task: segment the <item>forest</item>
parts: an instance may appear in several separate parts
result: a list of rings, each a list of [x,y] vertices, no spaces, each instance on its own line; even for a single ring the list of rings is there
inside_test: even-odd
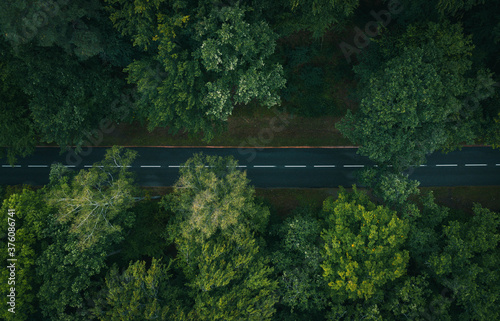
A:
[[[6,267],[0,270],[0,292],[4,298],[0,319],[12,320],[498,320],[500,295],[500,214],[477,203],[464,209],[447,206],[409,177],[406,170],[426,163],[426,156],[436,151],[450,152],[471,144],[500,148],[500,1],[494,0],[108,0],[13,0],[0,2],[0,158],[11,165],[35,152],[35,146],[56,146],[79,153],[85,145],[100,145],[99,130],[110,124],[117,128],[104,158],[88,169],[72,169],[56,163],[50,167],[49,183],[44,186],[0,186],[0,256]],[[129,167],[140,154],[119,146],[164,144],[174,141],[177,145],[253,144],[247,133],[270,115],[290,120],[295,129],[280,129],[271,145],[353,145],[378,166],[358,172],[357,185],[343,187],[317,205],[296,206],[282,216],[254,187],[234,158],[196,154],[179,168],[179,177],[174,186],[158,196],[137,184],[136,175]]]
[[[36,190],[27,186],[7,187],[2,192],[3,204],[0,211],[2,237],[0,241],[3,250],[0,255],[5,263],[9,257],[17,257],[13,277],[11,269],[1,269],[2,280],[15,279],[15,313],[3,308],[0,313],[4,320],[363,320],[495,320],[499,318],[498,301],[500,290],[499,270],[500,214],[476,204],[468,211],[454,210],[436,203],[432,192],[420,195],[418,188],[410,188],[406,196],[389,197],[385,189],[375,200],[354,185],[349,191],[341,187],[337,197],[326,198],[320,208],[309,206],[297,207],[285,218],[278,217],[263,197],[256,197],[255,189],[234,158],[196,154],[180,168],[179,178],[171,192],[156,200],[134,183],[134,175],[127,166],[138,156],[136,152],[116,146],[108,150],[104,159],[90,168],[77,171],[58,165],[52,165],[49,184]],[[13,286],[2,281],[0,291],[7,298]]]

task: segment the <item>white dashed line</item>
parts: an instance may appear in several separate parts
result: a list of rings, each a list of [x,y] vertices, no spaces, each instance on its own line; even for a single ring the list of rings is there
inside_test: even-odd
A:
[[[315,168],[333,168],[337,166],[334,165],[314,165]]]
[[[437,164],[434,166],[441,167],[455,167],[459,165],[455,164]]]
[[[277,166],[273,165],[255,165],[252,167],[257,168],[273,168]]]
[[[142,165],[139,167],[144,168],[159,168],[162,166],[160,165]]]
[[[421,167],[427,167],[427,165],[418,165]]]
[[[364,165],[343,165],[343,167],[348,168],[358,168],[366,166]]]
[[[242,168],[246,168],[248,166],[244,165],[240,165],[236,167]]]
[[[305,165],[286,165],[283,167],[288,168],[304,168],[307,166]]]
[[[178,168],[183,167],[185,166],[177,165],[170,165],[167,167],[172,168]]]
[[[44,168],[48,167],[48,165],[28,165],[29,168]]]
[[[10,168],[14,167],[15,168],[19,168],[22,166],[20,165],[12,165],[14,166],[8,165],[2,165],[3,168],[9,168],[10,166]]]
[[[65,167],[69,167],[73,168],[77,166],[75,165],[64,165]]]
[[[476,167],[483,166],[487,166],[487,164],[465,164],[466,167],[474,167],[478,166]]]
[[[496,164],[496,166],[500,166],[500,164]]]

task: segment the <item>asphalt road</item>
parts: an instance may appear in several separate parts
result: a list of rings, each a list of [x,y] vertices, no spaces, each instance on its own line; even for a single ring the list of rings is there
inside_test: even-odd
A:
[[[137,173],[137,181],[142,186],[171,186],[177,180],[180,166],[195,153],[202,152],[206,154],[223,156],[232,155],[238,160],[242,170],[246,170],[248,176],[256,187],[288,187],[317,188],[349,186],[355,182],[355,173],[364,167],[374,165],[367,158],[357,155],[355,148],[266,148],[262,149],[214,148],[151,148],[134,148],[139,154],[131,169]],[[500,151],[485,147],[470,147],[446,154],[438,153],[428,155],[426,165],[408,170],[410,178],[419,180],[422,186],[475,186],[500,185]],[[51,163],[58,162],[76,170],[91,167],[94,162],[100,161],[103,157],[106,148],[86,148],[80,156],[67,152],[61,155],[59,148],[37,148],[34,154],[28,158],[19,160],[14,167],[8,165],[4,159],[0,160],[0,184],[14,185],[20,184],[43,185],[47,183]]]

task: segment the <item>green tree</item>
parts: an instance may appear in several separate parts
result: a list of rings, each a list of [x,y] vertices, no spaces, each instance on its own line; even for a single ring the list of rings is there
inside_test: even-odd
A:
[[[461,318],[469,320],[492,320],[500,318],[500,313],[497,308],[500,297],[500,274],[498,268],[500,261],[500,254],[498,247],[500,240],[500,215],[476,204],[473,208],[474,216],[466,222],[451,221],[443,227],[444,246],[437,252],[433,253],[429,260],[430,265],[440,283],[453,291],[454,297],[457,300],[453,303],[462,309]]]
[[[191,158],[180,169],[180,179],[176,182],[174,191],[171,197],[166,197],[163,201],[164,205],[176,214],[176,222],[170,235],[171,239],[180,233],[184,237],[197,237],[201,239],[208,238],[219,230],[236,237],[240,231],[244,233],[248,230],[263,232],[267,223],[269,215],[269,210],[255,201],[255,188],[250,185],[246,173],[239,170],[237,163],[232,157],[224,158],[216,156],[205,156],[200,153]]]
[[[106,268],[106,257],[120,239],[116,238],[101,238],[90,247],[82,250],[76,235],[70,232],[70,227],[68,223],[59,223],[54,217],[50,221],[47,233],[49,244],[37,260],[36,272],[42,284],[37,294],[40,304],[40,309],[46,319],[55,320],[91,320],[93,315],[91,311],[93,298],[101,285],[95,278]]]
[[[404,205],[409,197],[414,194],[419,194],[419,190],[418,187],[420,183],[418,181],[409,179],[407,174],[390,172],[386,169],[372,168],[363,171],[360,178],[361,183],[366,185],[373,189],[374,193],[382,199],[387,206],[396,206],[400,207]]]
[[[0,317],[4,320],[31,320],[38,315],[38,301],[36,296],[41,284],[35,272],[36,262],[42,251],[42,244],[47,221],[52,213],[46,204],[42,193],[23,188],[22,192],[13,194],[4,200],[3,205],[0,210],[1,229],[0,236],[0,248],[2,248],[0,259],[7,264],[15,263],[15,278],[10,278],[10,269],[4,268],[0,271],[0,278],[2,282],[0,286],[0,292],[5,299],[10,293],[10,288],[15,288],[15,313],[11,313],[7,309],[12,307],[6,304],[0,313]],[[17,261],[7,261],[7,259],[16,259]],[[13,247],[14,251],[6,250]],[[14,234],[7,234],[12,230]]]
[[[90,170],[82,170],[73,177],[64,174],[57,176],[53,173],[54,180],[47,196],[48,203],[57,208],[57,219],[61,222],[69,222],[71,226],[70,230],[79,240],[79,246],[84,247],[90,246],[102,238],[112,234],[121,234],[124,226],[130,226],[134,219],[132,213],[128,211],[134,201],[133,197],[135,189],[132,176],[127,167],[132,163],[137,153],[131,150],[124,150],[120,147],[115,146],[106,152],[104,160],[95,164]],[[60,171],[62,164],[52,168],[55,173]]]
[[[321,224],[319,220],[313,217],[312,209],[306,208],[296,210],[293,216],[287,219],[273,230],[272,234],[279,238],[276,250],[271,253],[271,257],[279,282],[279,288],[280,304],[288,307],[292,315],[296,314],[298,318],[318,319],[327,306],[328,290],[327,283],[323,277],[321,265],[323,261],[320,251],[322,246],[321,233]]]
[[[131,36],[134,44],[147,51],[147,57],[135,61],[127,67],[129,82],[137,85],[137,90],[141,97],[138,101],[138,114],[149,122],[148,128],[152,129],[159,126],[168,126],[172,131],[185,130],[191,133],[204,133],[205,139],[210,140],[217,131],[221,129],[236,104],[246,104],[252,100],[258,100],[264,105],[270,107],[279,103],[278,90],[284,87],[285,82],[280,65],[271,63],[270,56],[274,51],[276,36],[267,24],[249,7],[237,4],[216,6],[210,1],[187,2],[179,1],[171,4],[160,0],[152,2],[132,2],[121,0],[108,0],[111,17],[115,27],[123,34]]]
[[[106,278],[105,299],[97,303],[96,314],[100,320],[160,320],[173,319],[172,312],[168,309],[173,303],[172,297],[175,290],[168,283],[169,276],[168,273],[169,267],[162,264],[160,260],[153,259],[149,267],[146,270],[146,261],[141,261],[131,262],[127,269],[120,274],[116,265],[109,271]]]
[[[234,159],[197,154],[186,162],[180,172],[180,176],[172,196],[164,198],[163,203],[165,208],[173,212],[175,217],[167,231],[169,239],[174,240],[178,252],[177,263],[184,273],[194,304],[187,317],[197,320],[270,320],[274,312],[274,305],[277,300],[275,292],[277,283],[270,278],[272,271],[268,259],[260,250],[261,239],[255,237],[255,233],[262,232],[266,227],[269,210],[256,203],[253,187],[249,187],[245,172],[240,172]]]
[[[430,23],[409,26],[402,36],[385,36],[379,42],[379,46],[372,51],[361,65],[354,69],[361,78],[361,101],[359,110],[354,115],[349,111],[338,127],[342,133],[355,143],[361,145],[359,152],[380,164],[393,165],[396,171],[424,163],[426,154],[439,149],[450,150],[456,148],[463,142],[473,142],[480,128],[480,119],[467,108],[466,97],[482,100],[490,97],[493,92],[489,91],[479,96],[475,95],[476,87],[484,83],[488,87],[492,86],[491,74],[487,71],[479,71],[476,79],[466,76],[471,70],[470,56],[473,48],[470,37],[464,36],[461,27],[445,22],[440,24]]]
[[[330,286],[334,299],[341,303],[346,300],[367,300],[374,297],[383,297],[385,285],[405,275],[409,257],[409,252],[403,249],[409,230],[409,225],[406,221],[399,219],[395,212],[381,206],[377,206],[368,200],[367,196],[355,189],[351,194],[342,189],[336,202],[331,197],[324,201],[323,209],[326,213],[326,223],[328,227],[321,235],[325,243],[323,270],[325,278]]]

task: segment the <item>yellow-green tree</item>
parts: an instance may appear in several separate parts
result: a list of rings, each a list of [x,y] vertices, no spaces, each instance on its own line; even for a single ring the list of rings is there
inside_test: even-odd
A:
[[[384,207],[373,204],[366,195],[360,192],[354,186],[353,193],[348,193],[342,188],[336,201],[329,197],[322,206],[326,216],[326,228],[321,235],[325,242],[323,270],[323,274],[331,289],[332,298],[337,306],[345,302],[353,306],[357,304],[373,306],[373,302],[382,302],[385,290],[398,279],[406,275],[409,253],[403,248],[409,231],[409,223],[397,217],[397,213]]]

